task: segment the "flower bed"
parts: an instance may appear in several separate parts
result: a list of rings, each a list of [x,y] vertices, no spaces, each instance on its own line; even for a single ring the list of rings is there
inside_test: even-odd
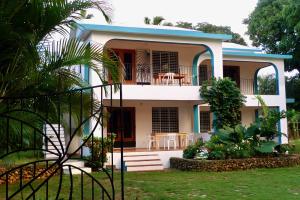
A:
[[[221,171],[225,171],[244,170],[258,168],[269,168],[288,167],[300,165],[300,155],[291,155],[289,156],[270,157],[260,158],[234,159],[222,160],[198,160],[178,158],[170,158],[170,168],[172,168],[187,171],[212,171],[216,172]]]

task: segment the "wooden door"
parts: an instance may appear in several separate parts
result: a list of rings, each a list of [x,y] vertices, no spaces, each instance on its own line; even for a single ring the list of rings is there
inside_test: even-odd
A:
[[[135,147],[136,145],[135,124],[135,108],[133,107],[123,107],[121,111],[121,108],[112,108],[108,111],[110,112],[108,123],[108,133],[114,133],[116,134],[116,138],[114,147],[120,147],[121,137],[122,127],[123,129],[123,133],[124,137],[123,139],[124,143],[124,147]]]
[[[136,69],[135,56],[135,52],[134,50],[118,49],[112,49],[119,58],[122,63],[122,67],[124,67],[124,83],[127,84],[135,84],[136,82]]]

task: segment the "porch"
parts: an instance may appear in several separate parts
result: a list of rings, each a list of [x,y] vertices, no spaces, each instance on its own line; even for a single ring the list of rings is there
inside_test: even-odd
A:
[[[127,167],[127,171],[131,171],[130,167],[134,169],[133,171],[147,171],[162,170],[170,167],[170,158],[173,157],[177,157],[182,158],[183,156],[183,149],[170,150],[158,149],[160,150],[154,149],[149,150],[146,148],[124,148],[124,160],[125,170]],[[117,170],[121,168],[121,154],[119,149],[114,149],[113,158],[113,162]],[[106,163],[109,165],[111,160],[111,154],[108,154],[108,161],[110,162]],[[136,167],[141,168],[137,170],[135,169],[137,169]]]

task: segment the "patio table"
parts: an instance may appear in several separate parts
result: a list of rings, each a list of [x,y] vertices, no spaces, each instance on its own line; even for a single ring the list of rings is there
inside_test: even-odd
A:
[[[187,133],[155,133],[155,140],[159,142],[156,142],[156,149],[159,149],[160,147],[160,143],[161,139],[165,139],[166,138],[168,134],[176,134],[176,136],[178,140],[179,149],[182,148],[182,144],[181,143],[182,137],[186,137],[187,135]]]

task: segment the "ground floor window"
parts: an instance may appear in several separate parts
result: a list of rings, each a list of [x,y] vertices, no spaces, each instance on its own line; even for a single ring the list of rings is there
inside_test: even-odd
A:
[[[152,131],[153,133],[162,132],[179,132],[178,117],[178,108],[176,107],[153,107],[152,110]]]
[[[210,112],[208,111],[201,111],[200,114],[200,132],[206,132],[210,131]]]

